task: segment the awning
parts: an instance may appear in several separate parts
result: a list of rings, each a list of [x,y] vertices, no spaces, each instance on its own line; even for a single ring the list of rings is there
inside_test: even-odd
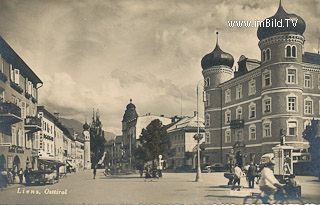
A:
[[[63,166],[66,164],[64,163],[54,159],[43,158],[39,158],[38,161],[38,162],[50,165],[53,165],[58,167]]]
[[[67,161],[67,165],[73,167],[71,168],[76,168],[76,165],[70,161]]]

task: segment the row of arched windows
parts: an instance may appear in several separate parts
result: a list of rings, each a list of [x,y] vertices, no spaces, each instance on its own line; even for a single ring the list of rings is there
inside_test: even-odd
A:
[[[297,56],[297,47],[294,45],[286,45],[285,50],[285,57],[288,58],[296,58]],[[262,62],[263,62],[271,60],[271,49],[269,48],[262,50],[262,58],[261,56]]]

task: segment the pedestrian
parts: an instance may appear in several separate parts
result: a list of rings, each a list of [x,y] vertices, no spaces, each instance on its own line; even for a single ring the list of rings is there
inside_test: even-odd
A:
[[[13,177],[11,169],[9,169],[7,173],[7,175],[8,185],[13,184]]]
[[[96,167],[94,167],[93,174],[93,176],[94,174],[93,179],[95,179],[97,170],[96,171]]]
[[[15,169],[17,168],[13,168],[12,171],[13,185],[15,183],[16,173]]]
[[[252,161],[248,170],[248,174],[247,175],[249,183],[249,188],[254,188],[255,178],[257,174],[257,169],[253,162]]]
[[[3,188],[7,188],[8,181],[7,178],[7,172],[5,168],[3,168],[0,173],[1,175],[2,186],[1,187],[1,188],[5,187]]]
[[[27,167],[24,172],[25,181],[26,185],[29,185],[29,171]]]
[[[242,171],[240,167],[239,168],[238,164],[236,164],[234,170],[234,178],[232,190],[236,189],[235,188],[235,184],[237,183],[239,187],[238,186],[238,191],[240,191],[240,179],[242,175]]]
[[[21,168],[18,173],[19,179],[19,183],[22,184],[23,180],[23,172],[22,168]]]

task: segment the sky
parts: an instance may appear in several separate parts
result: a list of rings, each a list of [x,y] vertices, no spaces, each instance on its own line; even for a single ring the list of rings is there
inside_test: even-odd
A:
[[[236,67],[240,55],[260,60],[260,51],[258,45],[257,28],[230,28],[227,22],[231,20],[263,20],[274,15],[279,5],[279,0],[123,0],[0,0],[0,34],[37,75],[43,81],[43,85],[39,90],[39,104],[44,105],[50,112],[59,112],[61,117],[91,122],[93,109],[98,109],[104,130],[121,135],[121,123],[126,106],[131,98],[140,116],[148,113],[170,117],[177,115],[192,116],[197,106],[196,90],[198,82],[202,79],[201,59],[215,48],[216,40],[216,31],[219,30],[219,44],[222,50],[233,55]],[[296,14],[302,17],[307,25],[305,33],[305,51],[318,52],[320,21],[320,0],[282,0],[282,4],[286,12]],[[203,116],[203,105],[200,100],[199,114]]]

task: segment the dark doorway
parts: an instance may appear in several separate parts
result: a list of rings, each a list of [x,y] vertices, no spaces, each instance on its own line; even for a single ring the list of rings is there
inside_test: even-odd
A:
[[[234,158],[236,158],[236,162],[241,169],[243,166],[243,157],[241,151],[239,151],[236,153],[236,157]]]

